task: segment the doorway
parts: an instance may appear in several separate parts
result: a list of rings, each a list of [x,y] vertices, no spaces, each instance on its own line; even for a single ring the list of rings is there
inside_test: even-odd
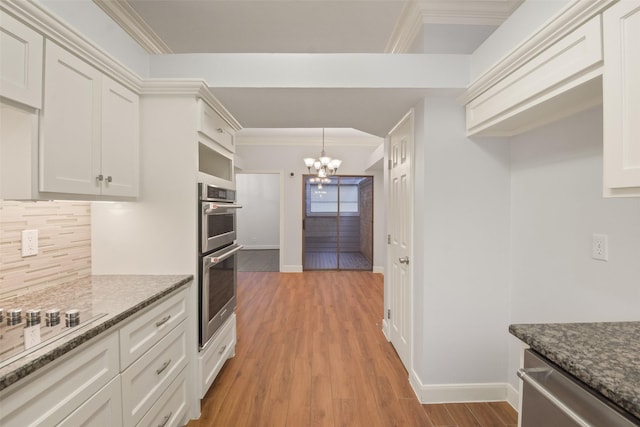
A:
[[[373,176],[331,176],[318,184],[313,175],[304,175],[303,180],[303,270],[349,270],[372,271],[373,265]]]
[[[236,180],[237,202],[244,207],[237,211],[237,241],[244,246],[238,255],[238,272],[280,272],[280,243],[281,239],[280,222],[280,206],[281,178],[280,173],[268,173],[236,173]]]

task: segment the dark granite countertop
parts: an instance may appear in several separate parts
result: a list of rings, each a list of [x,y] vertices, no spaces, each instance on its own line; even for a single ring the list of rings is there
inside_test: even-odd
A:
[[[640,322],[607,322],[603,323],[530,324],[510,325],[509,332],[527,344],[534,350],[619,406],[640,419]]]
[[[70,300],[75,308],[103,314],[100,318],[85,325],[80,325],[77,330],[0,368],[0,391],[41,368],[92,338],[106,331],[110,328],[191,281],[193,277],[189,275],[107,275],[103,276],[94,276],[67,284],[37,291],[2,301],[4,310],[22,307],[37,307],[43,310],[67,305]]]

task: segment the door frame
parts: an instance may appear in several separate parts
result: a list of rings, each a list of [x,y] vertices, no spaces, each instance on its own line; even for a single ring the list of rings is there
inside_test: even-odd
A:
[[[409,211],[408,235],[413,236],[414,232],[415,167],[415,126],[414,111],[412,107],[388,133],[384,141],[384,178],[387,220],[387,236],[390,237],[391,224],[396,219],[392,217],[390,190],[390,164],[391,160],[389,153],[391,135],[408,120],[411,128],[410,155],[411,155],[409,172],[410,176],[409,191],[410,196]],[[408,268],[410,272],[408,316],[409,322],[408,326],[409,350],[408,360],[403,362],[407,371],[411,375],[413,363],[414,341],[413,333],[414,329],[413,301],[414,297],[414,267],[415,263],[414,250],[414,239],[412,238],[408,249],[410,262]],[[388,240],[386,253],[384,283],[384,310],[382,324],[383,332],[387,340],[391,343],[391,323],[388,314],[393,305],[391,280],[392,264],[392,251]]]
[[[371,270],[352,270],[340,268],[340,238],[341,218],[338,211],[337,220],[338,239],[337,246],[337,265],[335,269],[307,270],[305,268],[306,245],[305,230],[305,222],[307,217],[306,210],[306,184],[307,178],[318,176],[313,174],[303,174],[302,177],[302,231],[301,236],[302,240],[301,245],[301,259],[302,271],[374,271],[375,235],[375,176],[372,174],[344,174],[335,175],[339,183],[341,178],[360,178],[371,179],[372,184],[371,193],[372,198],[371,215],[373,228],[370,241],[372,255],[371,260]],[[340,204],[340,193],[338,190],[338,207]]]

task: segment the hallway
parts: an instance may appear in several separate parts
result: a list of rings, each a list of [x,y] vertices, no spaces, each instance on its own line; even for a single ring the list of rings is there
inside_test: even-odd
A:
[[[366,272],[307,272],[290,274],[270,273],[238,273],[237,343],[236,356],[228,361],[202,402],[201,420],[190,422],[189,427],[206,426],[364,426],[507,426],[516,424],[515,412],[505,403],[492,403],[445,405],[420,405],[407,379],[407,374],[390,344],[382,333],[380,324],[383,310],[383,275]]]

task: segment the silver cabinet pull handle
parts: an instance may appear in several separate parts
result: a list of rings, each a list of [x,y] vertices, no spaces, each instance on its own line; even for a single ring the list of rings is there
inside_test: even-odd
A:
[[[227,345],[224,345],[219,351],[218,353],[221,355],[222,354],[223,354],[227,347]]]
[[[156,370],[156,374],[159,375],[165,370],[166,370],[169,365],[170,365],[171,361],[171,359],[167,360],[169,361],[164,362],[164,363],[161,367]]]
[[[156,327],[159,327],[166,323],[170,320],[171,316],[172,315],[168,315],[166,316],[157,322],[156,323]]]
[[[407,264],[408,266],[409,262],[409,257],[407,256],[401,258],[400,257],[398,261],[402,264]]]
[[[222,128],[218,128],[216,129],[217,133],[224,133],[224,130]]]
[[[160,424],[158,424],[158,427],[164,427],[171,418],[172,414],[172,412],[169,413],[169,414],[165,416]]]
[[[525,369],[519,369],[517,372],[517,376],[525,382],[529,384],[546,398],[559,409],[574,421],[577,425],[584,427],[595,427],[586,421],[561,401],[539,382],[531,376],[528,373]]]

